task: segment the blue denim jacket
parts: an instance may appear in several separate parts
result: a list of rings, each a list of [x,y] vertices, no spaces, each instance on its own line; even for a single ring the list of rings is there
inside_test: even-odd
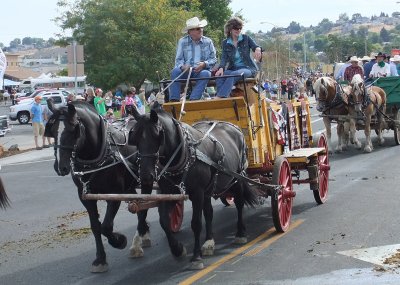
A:
[[[186,35],[187,36],[182,37],[178,42],[175,63],[175,67],[179,67],[179,68],[183,65],[187,65],[194,66],[195,64],[192,54],[193,49],[192,46],[193,42],[190,36]],[[200,61],[205,62],[206,66],[206,69],[210,69],[216,64],[217,60],[216,55],[216,51],[213,43],[211,39],[202,35],[200,42],[200,48],[201,52]]]
[[[254,61],[250,56],[250,48],[254,52],[257,47],[259,47],[252,38],[247,35],[242,34],[239,40],[237,47],[242,60],[245,64],[252,72],[253,76],[254,76],[258,69]],[[229,43],[228,39],[225,39],[222,44],[222,53],[220,65],[224,70],[229,69],[235,69],[234,62],[235,58],[236,48],[233,44]]]

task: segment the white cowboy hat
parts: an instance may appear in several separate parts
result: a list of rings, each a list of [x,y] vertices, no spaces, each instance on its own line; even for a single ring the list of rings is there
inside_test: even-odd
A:
[[[364,61],[370,61],[371,59],[369,56],[365,55],[359,60]]]
[[[348,62],[358,62],[359,60],[357,56],[354,56],[350,57],[350,58]]]
[[[85,98],[81,95],[76,95],[75,98],[75,100],[85,100]]]
[[[400,62],[400,55],[395,55],[394,57],[390,58],[390,61],[395,62]]]
[[[186,33],[188,30],[198,28],[202,28],[206,26],[207,24],[207,20],[202,20],[200,21],[198,17],[194,17],[192,18],[187,20],[186,23],[186,27],[181,31],[184,33]]]
[[[371,52],[370,57],[372,59],[376,58],[376,57],[378,53],[374,52]]]

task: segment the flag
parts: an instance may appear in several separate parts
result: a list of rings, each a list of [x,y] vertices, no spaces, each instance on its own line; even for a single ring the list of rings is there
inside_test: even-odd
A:
[[[1,48],[0,49],[0,83],[1,81],[0,86],[3,87],[3,80],[5,72],[7,65],[6,57]]]

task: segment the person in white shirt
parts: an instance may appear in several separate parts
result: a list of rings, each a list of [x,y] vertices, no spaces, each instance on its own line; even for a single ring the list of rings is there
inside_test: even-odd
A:
[[[390,65],[384,62],[385,55],[380,52],[379,52],[377,56],[376,57],[376,62],[373,66],[371,72],[369,76],[371,79],[372,77],[374,78],[390,76],[391,72],[390,69]]]

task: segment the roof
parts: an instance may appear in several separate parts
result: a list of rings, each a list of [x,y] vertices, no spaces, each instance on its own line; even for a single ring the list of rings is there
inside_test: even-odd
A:
[[[16,70],[9,70],[11,71],[6,70],[5,75],[7,75],[13,78],[17,78],[20,80],[31,77],[37,77],[42,73],[34,71],[33,71],[29,69],[20,67]]]

